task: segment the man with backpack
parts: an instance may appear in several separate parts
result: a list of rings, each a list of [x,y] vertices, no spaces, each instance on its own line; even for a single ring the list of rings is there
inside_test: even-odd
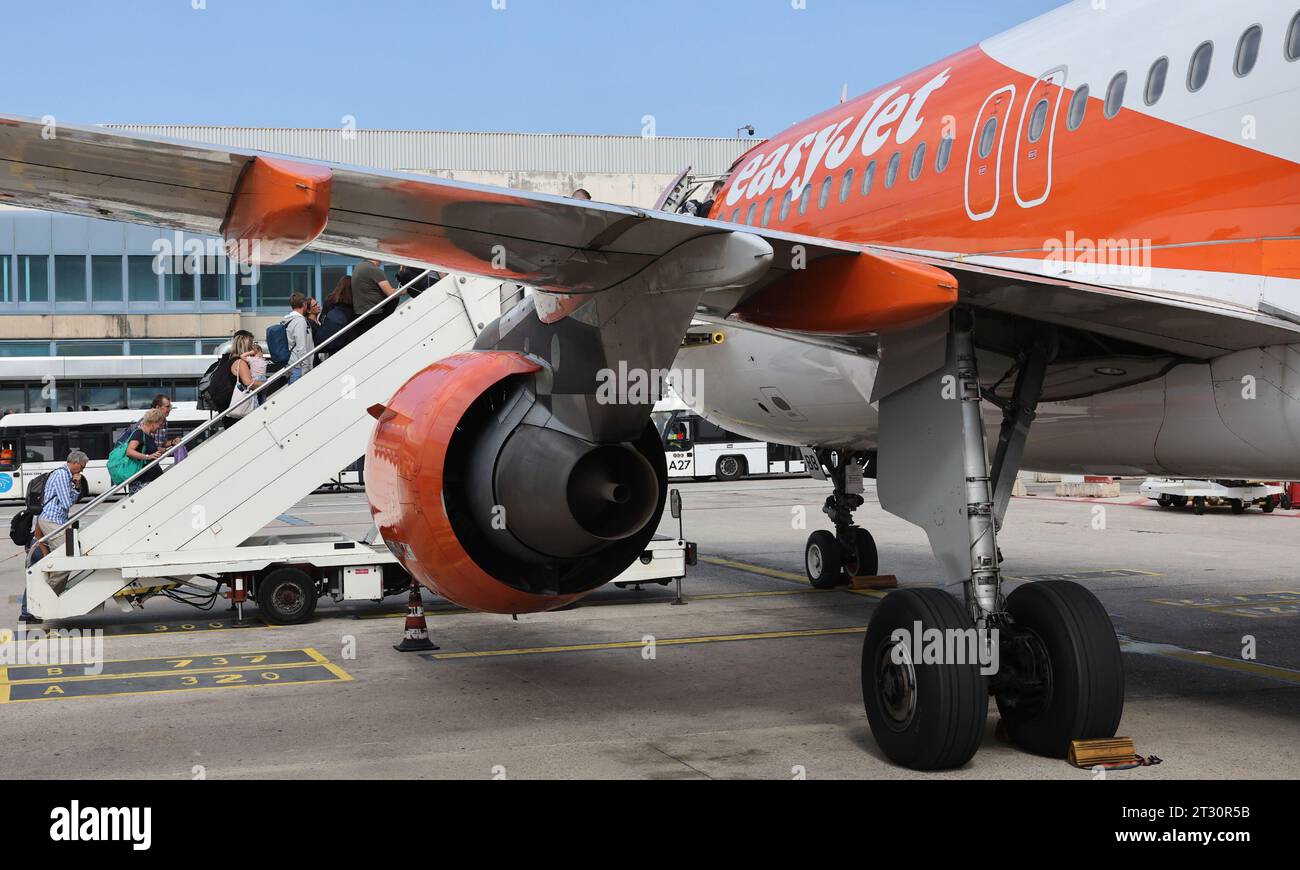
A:
[[[44,537],[68,522],[71,509],[79,499],[81,494],[80,486],[82,473],[89,462],[88,455],[78,449],[69,454],[66,465],[44,476],[45,483],[41,491],[41,501],[39,506],[33,505],[30,498],[26,509],[18,517],[35,515],[29,539],[31,550],[39,550],[40,556],[34,560],[29,558],[29,565],[40,558],[48,555],[54,547],[62,546],[67,531],[61,532],[43,543],[35,544],[37,540]],[[20,621],[30,624],[42,622],[37,618],[27,610],[27,595],[24,589],[20,609]]]
[[[273,362],[279,365],[290,367],[289,384],[293,384],[311,370],[314,361],[315,333],[320,328],[320,304],[296,291],[289,299],[291,312],[267,331],[268,350]]]

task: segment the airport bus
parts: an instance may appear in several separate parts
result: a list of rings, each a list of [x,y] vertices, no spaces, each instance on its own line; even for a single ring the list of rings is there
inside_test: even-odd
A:
[[[722,481],[734,481],[757,475],[784,474],[807,474],[801,450],[796,447],[767,443],[730,432],[671,400],[655,407],[654,418],[663,440],[670,478],[703,480],[713,478]]]
[[[91,458],[81,480],[82,497],[95,496],[112,488],[106,462],[118,439],[144,415],[145,409],[105,411],[9,414],[0,419],[0,500],[23,500],[28,484],[38,477],[63,465],[71,451],[79,449]],[[167,422],[168,438],[183,437],[208,421],[212,415],[206,411],[198,411],[193,403],[175,403]]]

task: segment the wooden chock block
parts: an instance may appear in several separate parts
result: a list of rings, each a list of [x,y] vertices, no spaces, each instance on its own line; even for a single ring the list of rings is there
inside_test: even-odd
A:
[[[883,575],[879,576],[859,576],[852,579],[849,586],[850,590],[874,590],[895,589],[898,585],[897,577],[893,575]]]

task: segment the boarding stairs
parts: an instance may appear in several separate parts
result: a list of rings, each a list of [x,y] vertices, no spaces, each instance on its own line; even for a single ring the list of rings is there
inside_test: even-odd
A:
[[[285,383],[248,416],[193,448],[189,456],[135,494],[124,496],[84,529],[74,514],[67,543],[28,569],[29,610],[44,619],[64,619],[88,614],[122,591],[129,577],[140,583],[142,562],[172,563],[178,553],[201,563],[235,559],[239,547],[365,453],[375,422],[367,409],[387,402],[405,382],[435,361],[470,348],[479,332],[518,299],[517,284],[450,275],[371,326],[292,385]],[[378,308],[349,326],[349,333],[378,318]],[[124,488],[120,487],[92,501],[82,514]],[[216,427],[208,423],[190,438]]]

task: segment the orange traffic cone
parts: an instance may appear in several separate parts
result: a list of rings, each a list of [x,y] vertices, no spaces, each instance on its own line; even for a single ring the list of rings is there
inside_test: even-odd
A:
[[[427,623],[423,608],[420,590],[418,584],[412,583],[408,604],[408,611],[405,622],[405,628],[402,642],[393,648],[400,652],[422,652],[433,651],[441,649],[429,640]]]

